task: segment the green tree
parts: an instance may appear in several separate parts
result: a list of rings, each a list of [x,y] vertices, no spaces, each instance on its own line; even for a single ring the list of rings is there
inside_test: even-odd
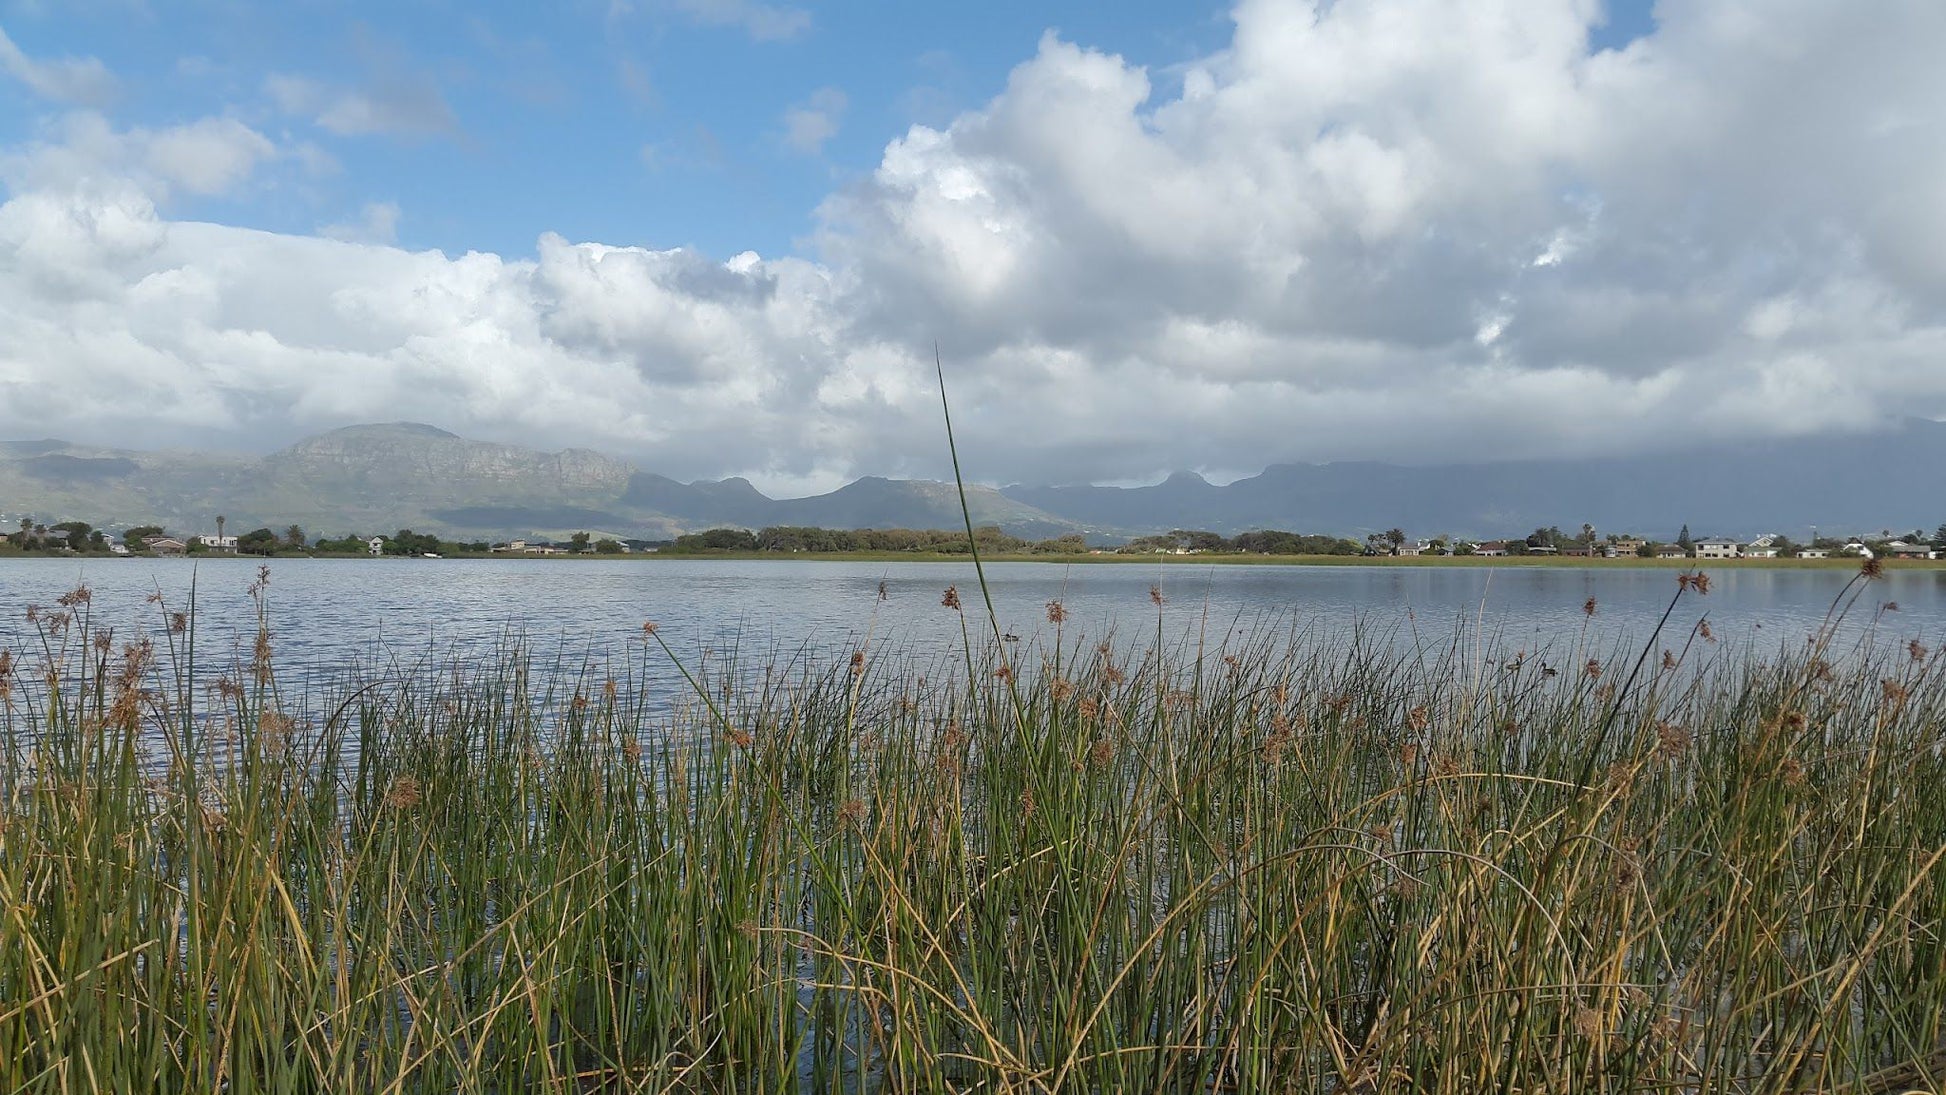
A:
[[[1675,543],[1686,551],[1690,551],[1694,546],[1694,542],[1691,536],[1689,527],[1685,522],[1682,526]]]
[[[570,538],[571,550],[576,553],[588,553],[591,548],[591,535],[583,530],[572,534]]]
[[[132,551],[144,550],[146,546],[146,540],[152,537],[161,537],[165,531],[161,526],[149,525],[142,525],[126,529],[122,535],[122,542]]]
[[[287,546],[294,549],[304,548],[305,540],[304,532],[300,525],[292,524],[285,529],[284,540]]]
[[[620,554],[623,546],[617,541],[611,538],[603,538],[595,541],[592,546],[595,553],[600,554]]]
[[[80,521],[68,521],[55,524],[52,528],[57,531],[65,533],[64,542],[67,547],[76,551],[86,551],[90,549],[90,535],[94,530],[90,524]]]

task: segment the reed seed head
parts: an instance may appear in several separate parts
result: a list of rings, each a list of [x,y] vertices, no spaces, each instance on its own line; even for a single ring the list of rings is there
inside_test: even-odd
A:
[[[962,607],[961,600],[956,586],[949,585],[944,592],[941,601],[942,606],[955,611],[960,611]]]
[[[1094,767],[1099,768],[1107,766],[1114,758],[1116,750],[1114,743],[1106,737],[1096,738],[1090,747],[1089,756],[1090,762]]]
[[[422,801],[423,793],[419,782],[415,777],[408,775],[396,776],[387,789],[384,799],[385,806],[395,810],[406,810],[416,806]]]
[[[1063,602],[1057,599],[1046,602],[1046,618],[1049,623],[1058,627],[1066,622],[1067,613]]]
[[[1576,1010],[1573,1022],[1576,1032],[1586,1038],[1592,1039],[1600,1037],[1603,1031],[1602,1017],[1599,1010],[1589,1007],[1581,1007]]]
[[[1684,727],[1667,722],[1660,722],[1657,727],[1658,746],[1657,753],[1665,759],[1673,759],[1687,750],[1691,741],[1691,735]]]
[[[1896,708],[1902,706],[1909,696],[1909,691],[1902,683],[1890,678],[1886,678],[1881,681],[1882,698],[1887,706]]]

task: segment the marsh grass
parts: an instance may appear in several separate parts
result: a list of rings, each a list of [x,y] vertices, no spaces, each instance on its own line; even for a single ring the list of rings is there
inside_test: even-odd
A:
[[[330,703],[305,709],[279,692],[264,584],[260,641],[227,678],[192,675],[194,619],[157,608],[162,623],[131,644],[92,619],[85,589],[36,619],[40,648],[9,653],[0,680],[0,1090],[304,1092],[870,1091],[1133,1092],[1806,1091],[1916,1085],[1946,1032],[1946,796],[1942,657],[1917,646],[1722,658],[1699,636],[1659,634],[1639,650],[1603,648],[1592,604],[1572,657],[1551,665],[1460,630],[1446,643],[1383,642],[1262,625],[1223,644],[1098,645],[1070,638],[1058,603],[1038,640],[977,639],[942,664],[862,648],[824,670],[769,675],[692,666],[694,691],[672,705],[604,672],[534,673],[517,648],[496,659],[349,682]]]

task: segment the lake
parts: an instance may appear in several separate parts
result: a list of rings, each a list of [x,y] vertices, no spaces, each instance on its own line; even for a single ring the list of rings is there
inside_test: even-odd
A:
[[[958,650],[961,619],[939,603],[946,586],[957,585],[975,638],[990,633],[971,563],[901,563],[783,560],[287,560],[272,560],[267,598],[280,673],[335,673],[351,665],[411,664],[432,655],[484,650],[516,637],[535,654],[580,663],[642,659],[644,620],[686,658],[726,650],[838,659],[863,641],[925,659]],[[1216,644],[1236,631],[1295,626],[1328,636],[1359,628],[1379,640],[1443,649],[1457,635],[1494,637],[1503,652],[1565,650],[1584,638],[1596,650],[1645,641],[1676,591],[1677,571],[1646,567],[1497,567],[999,563],[987,568],[1000,628],[1027,641],[1048,635],[1046,603],[1059,599],[1067,609],[1067,639],[1141,644],[1155,638]],[[247,657],[256,628],[250,587],[260,560],[206,557],[199,560],[24,558],[0,561],[0,647],[30,655],[39,642],[25,616],[83,581],[93,590],[93,616],[125,638],[140,626],[158,636],[162,610],[147,600],[158,591],[171,609],[187,608],[194,587],[200,665],[225,666]],[[1802,642],[1817,629],[1854,570],[1710,567],[1711,590],[1678,604],[1659,645],[1678,644],[1705,617],[1721,649],[1747,649],[1763,657]],[[1846,641],[1935,644],[1946,636],[1946,569],[1894,569],[1869,586],[1842,626]],[[645,671],[659,677],[667,668],[658,654]]]

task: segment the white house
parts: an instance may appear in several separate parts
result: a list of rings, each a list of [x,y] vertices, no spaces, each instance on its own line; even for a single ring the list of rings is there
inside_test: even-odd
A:
[[[383,554],[384,546],[387,540],[382,536],[373,536],[367,541],[367,545],[370,555],[375,556],[379,556]]]
[[[1739,557],[1741,545],[1738,541],[1722,538],[1708,538],[1695,543],[1695,557],[1699,559],[1733,559]]]
[[[238,537],[231,535],[217,535],[204,534],[196,536],[196,541],[208,550],[236,552],[238,543]]]

